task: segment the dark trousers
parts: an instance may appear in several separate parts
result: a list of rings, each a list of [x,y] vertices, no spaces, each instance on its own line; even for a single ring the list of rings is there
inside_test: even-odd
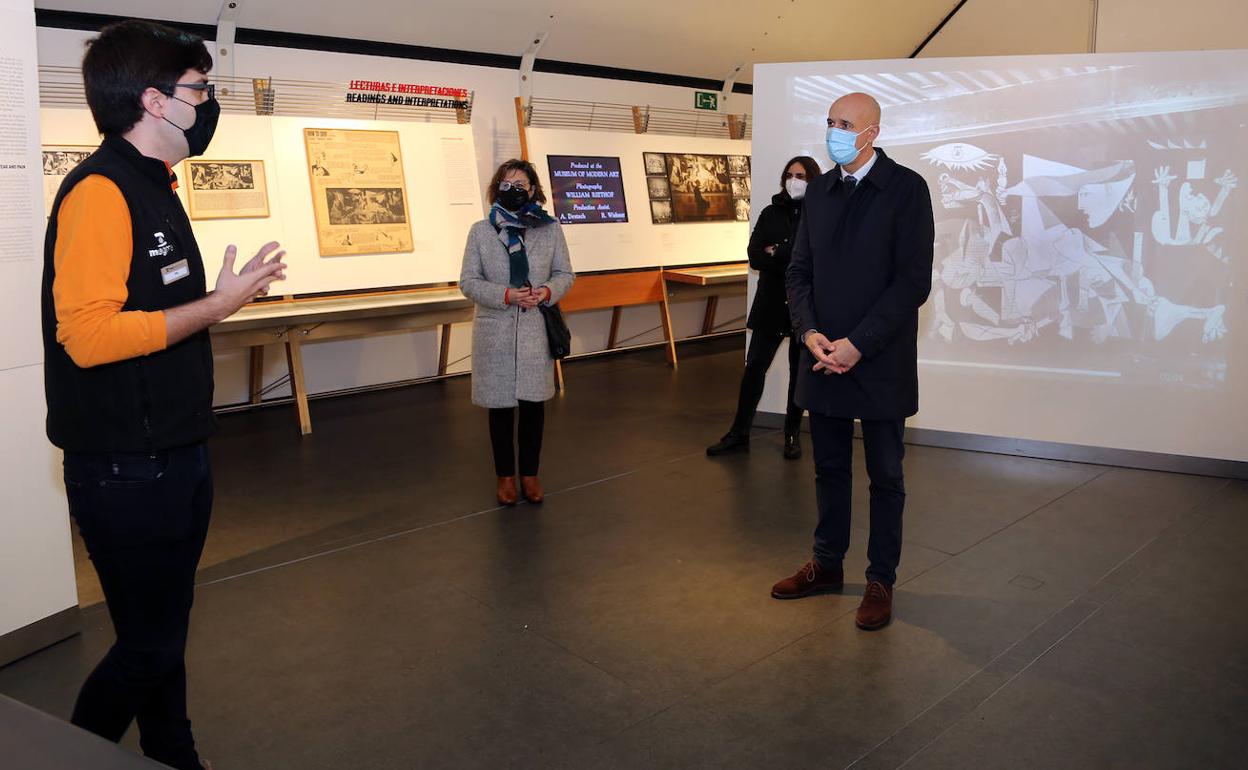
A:
[[[538,476],[544,426],[544,403],[520,400],[518,404],[519,418],[519,472],[521,476]],[[516,476],[516,408],[489,409],[489,427],[497,477]]]
[[[205,443],[150,454],[66,452],[64,472],[70,514],[76,522],[98,575],[117,640],[87,679],[79,694],[72,717],[72,723],[116,743],[134,720],[138,721],[141,748],[146,756],[180,770],[201,769],[186,708],[185,652],[196,570],[207,533],[212,503],[211,467]]]
[[[767,372],[771,365],[781,343],[787,337],[777,334],[753,331],[747,353],[746,364],[740,387],[738,406],[731,431],[735,435],[748,436],[752,427],[757,407],[764,390]],[[789,336],[789,380],[784,435],[796,435],[800,429],[803,409],[793,403],[797,377],[797,369],[802,345]]]
[[[902,522],[905,498],[903,471],[904,441],[904,420],[864,421],[862,425],[866,465],[870,480],[870,526],[867,580],[881,582],[890,587],[895,583],[902,547]],[[840,567],[849,545],[851,524],[852,465],[854,437],[854,420],[829,417],[811,412],[812,447],[816,468],[816,491],[819,519],[814,538],[814,557],[822,568]]]

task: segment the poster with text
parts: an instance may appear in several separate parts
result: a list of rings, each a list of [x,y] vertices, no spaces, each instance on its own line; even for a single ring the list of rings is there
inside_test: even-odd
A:
[[[619,157],[556,156],[547,156],[551,180],[551,196],[556,216],[561,224],[600,223],[626,223],[628,219]]]
[[[305,141],[319,246],[321,256],[338,256],[409,252],[414,250],[399,137],[398,132],[337,129],[304,129]]]

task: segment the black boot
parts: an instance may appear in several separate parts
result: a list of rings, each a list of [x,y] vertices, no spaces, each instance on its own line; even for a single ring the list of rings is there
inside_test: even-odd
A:
[[[706,452],[707,456],[713,457],[727,454],[743,452],[749,453],[749,435],[740,435],[730,431],[730,432],[724,435],[718,443],[707,447]]]
[[[795,460],[800,459],[802,452],[799,436],[796,434],[786,434],[784,441],[783,455],[786,460]]]

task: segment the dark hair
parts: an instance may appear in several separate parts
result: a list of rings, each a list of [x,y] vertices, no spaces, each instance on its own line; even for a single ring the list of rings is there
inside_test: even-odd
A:
[[[814,158],[807,156],[796,156],[788,161],[783,168],[780,179],[780,187],[782,191],[785,190],[785,175],[790,167],[795,163],[800,164],[806,172],[808,181],[812,181],[823,173],[818,163]]]
[[[172,95],[172,86],[190,69],[206,74],[212,69],[213,60],[201,38],[160,24],[138,20],[127,20],[104,28],[99,36],[89,41],[82,66],[87,101],[99,132],[105,136],[125,133],[135,126],[143,116],[142,95],[150,86]]]
[[[499,184],[509,172],[515,170],[522,171],[528,178],[532,191],[531,200],[540,204],[545,203],[547,199],[536,170],[534,166],[528,161],[516,159],[509,159],[499,166],[489,184],[487,191],[487,198],[490,205],[494,204],[497,198]]]

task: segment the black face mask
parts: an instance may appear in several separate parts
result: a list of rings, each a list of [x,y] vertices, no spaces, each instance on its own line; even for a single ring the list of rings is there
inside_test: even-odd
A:
[[[188,144],[188,157],[196,157],[202,155],[208,147],[215,133],[221,111],[220,104],[214,99],[209,99],[198,105],[192,105],[174,96],[172,98],[194,107],[196,115],[194,123],[188,128],[182,128],[165,117],[164,120],[183,132]]]
[[[516,212],[522,209],[529,200],[529,191],[513,187],[507,190],[498,192],[496,199],[501,206],[510,211]]]

